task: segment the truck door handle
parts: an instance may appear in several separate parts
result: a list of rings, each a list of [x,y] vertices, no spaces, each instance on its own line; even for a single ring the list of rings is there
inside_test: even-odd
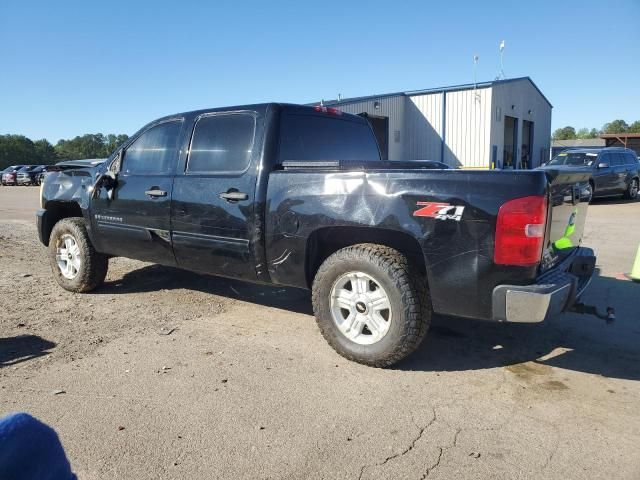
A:
[[[222,193],[219,194],[219,197],[229,202],[234,202],[248,199],[248,194],[234,190],[229,190],[229,191]]]
[[[159,187],[153,187],[149,190],[145,191],[145,195],[152,197],[163,197],[167,196],[167,192],[158,188]]]

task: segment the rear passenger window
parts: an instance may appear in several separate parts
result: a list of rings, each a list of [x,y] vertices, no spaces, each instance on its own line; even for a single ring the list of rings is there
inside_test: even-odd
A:
[[[249,166],[253,148],[256,123],[255,115],[248,113],[231,113],[229,114],[216,114],[204,116],[197,120],[193,134],[187,166],[187,173],[241,173]]]
[[[619,166],[624,165],[624,159],[622,154],[618,153],[611,153],[610,155],[612,162],[611,160],[611,165],[614,166]]]
[[[161,174],[170,172],[173,168],[176,159],[177,143],[182,121],[177,120],[162,123],[147,130],[138,137],[125,151],[123,162],[122,171],[129,174]]]
[[[629,153],[626,153],[625,156],[625,164],[628,165],[636,165],[638,162],[636,158],[633,154]]]
[[[599,162],[607,163],[611,167],[615,166],[617,163],[617,159],[614,153],[605,153],[603,155],[602,153],[602,158]]]

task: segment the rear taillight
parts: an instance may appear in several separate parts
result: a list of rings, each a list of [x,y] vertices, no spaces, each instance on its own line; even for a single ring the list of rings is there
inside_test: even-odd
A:
[[[342,111],[336,108],[331,107],[319,106],[315,106],[314,109],[317,112],[325,113],[335,115],[342,115]]]
[[[529,196],[508,201],[500,207],[497,218],[494,253],[494,260],[495,264],[526,266],[531,266],[540,262],[542,252],[547,213],[547,200],[545,196]]]

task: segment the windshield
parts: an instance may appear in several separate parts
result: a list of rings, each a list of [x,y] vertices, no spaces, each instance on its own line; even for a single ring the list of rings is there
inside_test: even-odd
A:
[[[598,153],[586,152],[562,152],[552,159],[548,164],[558,166],[558,165],[575,166],[591,166],[595,161],[597,157]]]

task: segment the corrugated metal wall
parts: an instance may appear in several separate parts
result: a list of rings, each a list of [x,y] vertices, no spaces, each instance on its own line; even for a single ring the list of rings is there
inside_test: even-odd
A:
[[[446,143],[444,151],[445,162],[449,165],[470,168],[490,168],[491,88],[482,88],[482,89],[451,92],[446,93],[446,126],[445,133]]]
[[[405,131],[404,136],[407,140],[404,145],[404,158],[408,159],[440,161],[442,136],[442,93],[419,95],[406,98],[405,119]]]
[[[388,156],[389,160],[400,160],[404,159],[403,144],[406,138],[404,127],[405,96],[394,96],[353,103],[337,103],[332,105],[347,113],[357,114],[365,112],[372,115],[385,116],[389,118],[389,133]],[[379,108],[374,108],[377,101]]]

